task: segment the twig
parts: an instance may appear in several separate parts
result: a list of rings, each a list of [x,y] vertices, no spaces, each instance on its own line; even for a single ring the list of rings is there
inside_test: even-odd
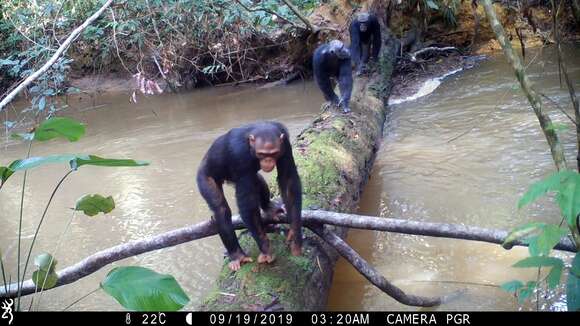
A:
[[[461,55],[461,51],[455,47],[448,46],[450,47],[427,47],[419,50],[415,52],[409,54],[411,59],[411,61],[416,62],[417,60],[417,55],[427,52],[432,51],[436,51],[440,52],[447,51],[456,51],[460,53]]]
[[[112,4],[113,0],[108,0],[101,8],[86,20],[83,24],[76,28],[62,44],[47,62],[38,70],[28,77],[6,96],[0,103],[0,113],[5,106],[13,100],[16,96],[20,92],[48,70],[68,48],[75,39],[79,36],[82,31],[94,21]]]
[[[299,25],[298,25],[279,14],[267,8],[260,7],[258,8],[252,8],[248,7],[240,1],[239,0],[235,0],[239,5],[247,11],[250,12],[255,12],[262,11],[268,13],[277,17],[286,22],[294,27],[302,29],[308,29],[304,27]]]

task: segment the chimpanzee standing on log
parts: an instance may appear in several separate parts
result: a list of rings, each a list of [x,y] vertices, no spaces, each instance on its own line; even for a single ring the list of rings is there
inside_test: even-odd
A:
[[[232,129],[215,140],[204,157],[198,171],[197,182],[199,190],[213,212],[220,237],[226,248],[230,259],[229,269],[238,271],[242,264],[253,260],[241,248],[233,228],[230,208],[223,193],[223,183],[227,181],[235,184],[236,198],[241,217],[258,245],[261,252],[257,259],[258,263],[271,263],[275,258],[272,254],[269,241],[261,221],[260,208],[267,214],[274,214],[277,209],[270,199],[270,192],[267,184],[258,171],[271,172],[276,166],[278,175],[277,181],[290,223],[290,230],[287,237],[292,254],[296,256],[301,255],[302,243],[301,220],[302,196],[301,183],[293,157],[288,131],[282,124],[275,122],[259,122]]]
[[[377,61],[382,41],[381,38],[380,23],[375,15],[367,13],[360,13],[352,22],[350,26],[351,50],[352,61],[354,62],[357,75],[363,73],[364,67],[369,60],[369,57]]]
[[[350,51],[344,45],[340,40],[334,40],[330,42],[319,46],[315,51],[313,57],[313,68],[315,80],[322,92],[326,100],[337,106],[342,108],[344,113],[350,112],[349,104],[353,85]],[[339,100],[333,89],[331,78],[337,79],[341,96]]]

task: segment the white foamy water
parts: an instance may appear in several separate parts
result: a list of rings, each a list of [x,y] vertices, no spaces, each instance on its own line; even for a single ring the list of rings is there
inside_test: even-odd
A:
[[[459,68],[451,71],[443,75],[429,80],[425,81],[416,93],[410,96],[403,98],[393,98],[389,99],[389,105],[394,105],[409,101],[412,101],[432,93],[439,87],[445,77],[447,77],[463,70],[463,68]]]

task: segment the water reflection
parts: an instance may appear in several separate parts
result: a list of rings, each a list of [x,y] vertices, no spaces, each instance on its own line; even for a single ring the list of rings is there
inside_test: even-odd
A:
[[[531,183],[554,171],[548,147],[535,116],[503,56],[499,55],[482,63],[479,67],[451,77],[432,94],[419,100],[394,106],[370,181],[364,192],[360,213],[422,221],[443,222],[506,229],[531,221],[560,222],[558,210],[552,201],[544,199],[528,208],[517,210],[516,202]],[[468,289],[459,298],[435,309],[448,310],[501,310],[536,309],[535,302],[520,306],[512,296],[494,286],[514,279],[535,280],[535,269],[518,269],[509,267],[526,255],[526,249],[503,250],[500,246],[472,242],[374,232],[372,237],[364,230],[349,233],[349,242],[385,276],[410,293],[429,296],[447,294],[459,289]],[[393,310],[418,309],[401,305],[371,286],[342,260],[337,267],[328,309],[345,310]],[[528,68],[532,80],[540,91],[570,109],[567,89],[560,89],[554,49],[543,49]],[[571,128],[561,133],[569,163],[575,164],[576,151],[574,129],[565,116],[552,106],[544,104],[554,122],[568,124]],[[566,48],[566,57],[572,79],[580,88],[580,46]],[[565,306],[561,292],[540,300],[541,309],[562,310]],[[537,53],[530,52],[528,61]],[[570,255],[560,254],[568,260]]]

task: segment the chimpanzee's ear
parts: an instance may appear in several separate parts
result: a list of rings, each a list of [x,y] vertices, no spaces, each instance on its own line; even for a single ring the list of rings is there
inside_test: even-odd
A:
[[[248,138],[249,140],[250,146],[253,147],[255,146],[255,136],[252,134],[250,134]]]
[[[285,137],[285,134],[283,133],[281,133],[279,138],[281,142],[282,141],[283,141]]]

